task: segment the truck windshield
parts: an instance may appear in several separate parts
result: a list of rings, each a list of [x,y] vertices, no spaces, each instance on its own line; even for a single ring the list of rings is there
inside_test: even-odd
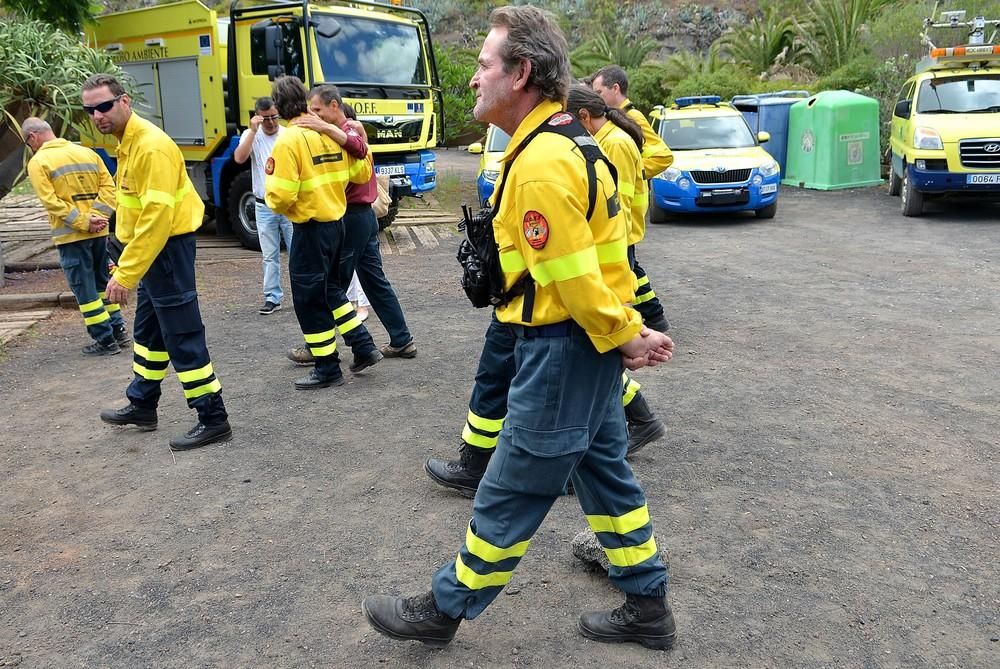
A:
[[[665,119],[660,123],[660,135],[671,150],[694,150],[716,148],[742,148],[755,146],[755,141],[748,127],[740,116],[717,116],[712,117]]]
[[[359,83],[401,85],[424,85],[428,83],[423,48],[418,29],[414,25],[374,19],[343,16],[337,16],[336,21],[341,29],[328,39],[316,33],[317,51],[322,68],[324,81],[335,83]]]
[[[1000,111],[1000,75],[965,75],[967,76],[928,79],[921,82],[917,98],[917,113],[957,113],[996,112]]]

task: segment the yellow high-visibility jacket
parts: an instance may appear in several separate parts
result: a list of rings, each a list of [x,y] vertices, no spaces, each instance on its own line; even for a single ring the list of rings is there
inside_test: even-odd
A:
[[[117,205],[116,236],[125,246],[114,275],[115,281],[127,288],[135,288],[171,237],[193,232],[203,224],[204,205],[188,176],[181,151],[170,137],[154,124],[140,117],[133,111],[129,118],[117,151],[118,166],[115,177]]]
[[[601,149],[617,170],[618,180],[618,191],[628,230],[628,245],[634,245],[644,237],[644,219],[646,207],[646,182],[643,176],[642,159],[638,148],[633,140],[627,133],[609,120],[598,130],[595,137]]]
[[[506,289],[510,289],[527,269],[535,283],[534,305],[529,319],[524,318],[524,295],[495,310],[501,322],[537,326],[572,319],[585,330],[597,350],[604,353],[632,339],[643,327],[640,314],[624,304],[634,299],[633,279],[627,263],[627,233],[612,177],[604,162],[596,162],[597,186],[596,204],[590,222],[586,218],[588,203],[588,182],[585,159],[572,139],[550,133],[540,133],[525,148],[502,178],[506,182],[493,223]],[[558,102],[542,102],[523,120],[511,138],[501,162],[507,164],[523,139],[562,107]]]
[[[372,174],[371,161],[352,157],[343,147],[327,136],[312,130],[289,124],[275,144],[265,167],[265,203],[272,211],[284,215],[294,223],[303,223],[311,220],[327,222],[341,219],[346,211],[346,199],[345,190],[348,183],[367,184]]]
[[[673,160],[672,153],[663,140],[652,128],[645,116],[627,99],[622,102],[621,109],[626,110],[626,115],[638,124],[642,131],[644,140],[642,151],[643,164],[646,179],[650,179],[659,174],[672,164]]]
[[[89,219],[92,212],[108,218],[115,212],[114,182],[102,159],[91,149],[74,144],[63,138],[56,138],[43,144],[28,163],[28,176],[36,194],[48,213],[54,244],[59,245],[108,235],[107,228],[95,233],[89,232]]]

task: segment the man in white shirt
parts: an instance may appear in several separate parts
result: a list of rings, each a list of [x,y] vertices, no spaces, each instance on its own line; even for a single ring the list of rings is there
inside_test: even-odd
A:
[[[251,119],[249,128],[244,131],[233,156],[236,162],[242,164],[252,157],[251,168],[253,192],[256,202],[255,214],[258,234],[263,260],[263,283],[264,303],[258,312],[263,315],[269,315],[280,309],[283,295],[280,279],[280,243],[283,236],[286,247],[290,249],[293,230],[292,223],[284,216],[271,211],[264,202],[264,189],[265,175],[273,147],[283,128],[278,122],[279,116],[271,97],[260,97],[255,102],[255,115]]]

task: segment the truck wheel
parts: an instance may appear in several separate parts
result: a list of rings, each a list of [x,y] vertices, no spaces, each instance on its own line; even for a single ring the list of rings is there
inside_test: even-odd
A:
[[[902,180],[895,172],[891,165],[890,166],[888,193],[891,196],[900,196],[902,188]]]
[[[667,212],[661,208],[653,201],[651,201],[649,207],[649,217],[650,223],[659,224],[667,222],[668,218]]]
[[[764,219],[771,219],[775,216],[777,208],[777,200],[771,204],[760,209],[755,210],[755,214],[757,218]]]
[[[388,210],[386,215],[378,219],[378,229],[381,231],[388,227],[394,221],[398,214],[399,208],[399,199],[393,199],[389,205]]]
[[[255,200],[252,188],[252,177],[250,171],[243,171],[234,178],[230,185],[227,203],[227,212],[231,228],[246,248],[259,251],[260,243],[257,232],[255,216]]]
[[[909,171],[904,167],[904,171],[902,179],[901,194],[901,206],[902,214],[907,217],[916,217],[922,215],[923,203],[923,194],[915,189],[910,178]]]

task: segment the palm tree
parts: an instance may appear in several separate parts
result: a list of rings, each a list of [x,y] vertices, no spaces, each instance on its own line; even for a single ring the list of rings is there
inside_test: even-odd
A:
[[[748,24],[726,32],[717,42],[722,53],[736,63],[745,65],[755,72],[766,72],[780,56],[784,63],[793,63],[796,57],[795,40],[795,23],[790,17],[782,15],[775,5],[766,5],[760,14],[754,16]]]
[[[586,42],[571,53],[571,64],[574,72],[580,75],[585,75],[593,72],[605,65],[616,64],[627,70],[639,67],[657,47],[656,42],[646,38],[635,40],[623,34],[617,34],[612,37],[606,32],[601,32],[594,38]]]
[[[884,8],[899,0],[813,0],[807,7],[807,14],[803,23],[795,22],[796,36],[802,47],[804,61],[816,72],[822,74],[828,73],[849,62],[863,50],[862,36],[867,24]]]

